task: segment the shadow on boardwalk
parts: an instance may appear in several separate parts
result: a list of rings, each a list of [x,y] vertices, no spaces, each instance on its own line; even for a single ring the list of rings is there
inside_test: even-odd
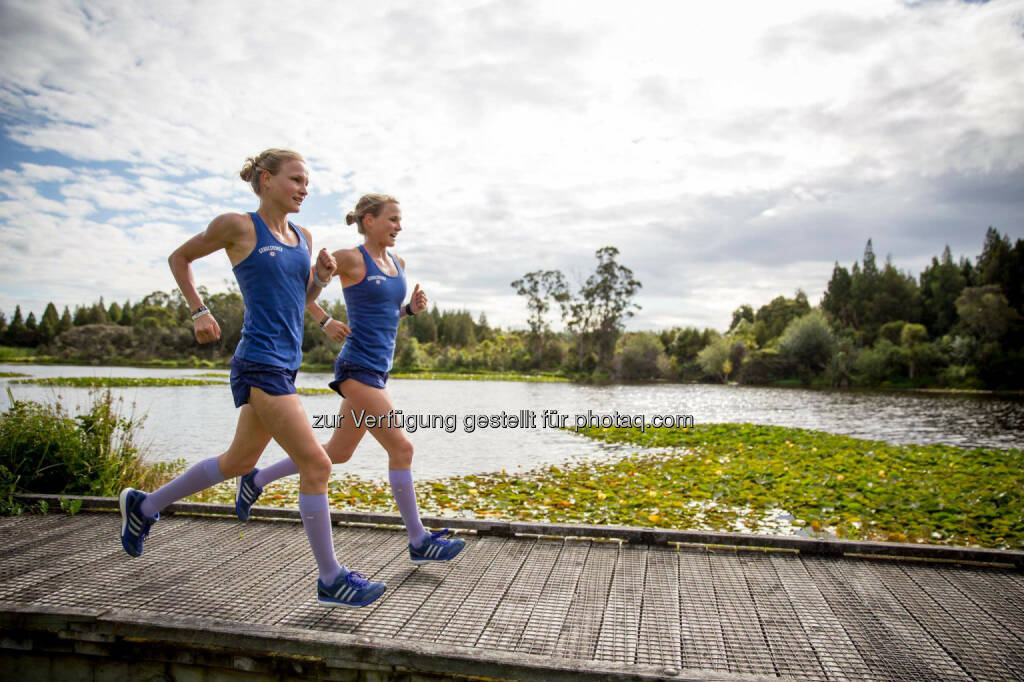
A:
[[[0,679],[113,679],[122,674],[151,679],[433,679],[448,676],[508,679],[597,679],[1006,680],[1024,679],[1024,580],[1017,553],[994,554],[1017,561],[1017,568],[725,548],[675,546],[566,538],[464,534],[468,548],[451,564],[415,566],[409,562],[404,532],[381,526],[344,525],[335,528],[335,543],[342,562],[389,584],[379,601],[362,609],[320,609],[314,600],[315,568],[301,525],[293,520],[255,520],[245,525],[231,518],[172,514],[155,524],[143,557],[131,559],[120,548],[118,514],[91,512],[0,518]]]

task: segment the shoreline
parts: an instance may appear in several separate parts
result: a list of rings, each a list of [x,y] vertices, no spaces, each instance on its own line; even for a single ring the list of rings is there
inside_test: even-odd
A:
[[[729,382],[725,385],[738,388],[762,388],[847,393],[862,393],[877,392],[942,394],[1005,398],[1024,398],[1024,390],[975,389],[967,388],[897,386],[846,387],[802,386],[788,383],[760,385]],[[144,369],[209,370],[230,370],[229,362],[222,361],[202,361],[195,363],[185,360],[178,361],[162,360],[145,362],[101,363],[63,359],[45,355],[43,359],[22,357],[16,358],[0,359],[0,364],[49,366],[62,365],[73,367],[120,367]],[[462,372],[423,370],[419,371],[399,370],[391,373],[390,377],[395,379],[434,380],[514,381],[591,384],[587,382],[579,382],[570,377],[553,373],[527,374],[512,372],[494,372],[490,371]],[[715,382],[704,382],[656,380],[652,381],[616,381],[602,382],[601,386],[648,386],[723,385]],[[326,364],[308,365],[303,363],[298,371],[313,373],[331,373],[334,366]]]

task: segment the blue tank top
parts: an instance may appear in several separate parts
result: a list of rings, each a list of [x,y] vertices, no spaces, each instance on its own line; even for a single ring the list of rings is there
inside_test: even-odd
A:
[[[383,372],[388,372],[392,369],[394,351],[401,310],[406,292],[406,283],[403,271],[394,256],[390,256],[397,269],[397,276],[390,276],[382,272],[361,244],[359,248],[364,260],[365,274],[361,281],[343,289],[349,325],[352,332],[347,338],[339,357],[344,361]]]
[[[307,284],[311,265],[309,248],[302,232],[289,222],[289,227],[298,235],[298,245],[288,246],[277,240],[257,213],[250,213],[256,232],[257,242],[251,253],[233,268],[245,304],[244,319],[240,340],[233,355],[247,361],[298,370],[302,360],[303,319]]]

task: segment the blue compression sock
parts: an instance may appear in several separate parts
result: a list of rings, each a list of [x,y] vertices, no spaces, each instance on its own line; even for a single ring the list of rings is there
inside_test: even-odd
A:
[[[331,585],[343,571],[335,556],[331,528],[330,510],[326,493],[322,494],[307,494],[299,493],[299,508],[304,529],[319,570],[319,579],[326,585]]]
[[[419,547],[429,536],[420,519],[416,499],[411,470],[389,470],[389,480],[394,498],[406,527],[410,543],[415,547]]]
[[[139,510],[144,516],[152,517],[173,502],[208,488],[225,480],[219,469],[217,457],[212,457],[196,463],[184,473],[155,491],[149,494],[141,504]]]

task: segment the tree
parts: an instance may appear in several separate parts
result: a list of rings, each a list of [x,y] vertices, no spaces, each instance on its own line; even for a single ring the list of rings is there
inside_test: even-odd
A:
[[[810,307],[805,293],[798,289],[795,296],[792,300],[782,296],[775,297],[770,303],[760,307],[755,316],[755,325],[752,332],[758,346],[763,347],[773,340],[781,336],[787,325],[792,321],[810,312]]]
[[[118,323],[124,326],[132,326],[134,321],[132,304],[128,298],[120,308],[121,314]]]
[[[731,340],[726,337],[719,336],[698,353],[697,361],[703,372],[719,381],[725,381],[730,373],[729,358],[732,345]]]
[[[987,231],[982,251],[977,260],[977,271],[976,282],[978,286],[995,285],[999,286],[1010,306],[1019,312],[1024,312],[1024,240],[1018,240],[1015,246],[1011,245],[1009,238],[1001,235],[995,228],[990,226]]]
[[[607,246],[595,251],[598,262],[595,274],[589,277],[581,292],[582,297],[587,307],[593,312],[590,318],[593,322],[593,331],[596,341],[600,366],[605,368],[609,366],[616,342],[624,326],[624,320],[634,315],[633,309],[640,309],[640,306],[631,300],[642,284],[633,277],[632,270],[616,262],[615,257],[620,253],[616,247]]]
[[[802,370],[810,372],[819,372],[828,366],[835,351],[835,341],[828,323],[820,312],[813,311],[789,323],[779,340],[779,350],[791,358]]]
[[[540,359],[544,334],[550,328],[545,317],[550,309],[549,299],[553,299],[557,302],[561,302],[568,298],[568,289],[563,276],[561,272],[554,270],[538,271],[528,273],[510,284],[517,294],[526,297],[529,312],[528,321],[531,343],[534,357]]]
[[[922,320],[934,337],[941,337],[950,331],[957,321],[956,300],[968,283],[960,269],[953,261],[949,246],[945,246],[941,261],[933,257],[932,262],[920,275],[920,289],[922,301]]]
[[[14,346],[21,346],[26,336],[27,332],[20,308],[20,305],[16,305],[15,312],[4,333],[4,341],[5,345]]]
[[[54,339],[59,332],[60,324],[60,318],[53,303],[49,302],[46,307],[42,316],[39,326],[39,339],[41,343],[48,344]]]
[[[74,327],[73,321],[68,306],[65,306],[59,322],[57,335],[59,335]]]
[[[887,258],[886,264],[877,281],[876,289],[870,303],[871,307],[869,321],[874,325],[880,325],[892,320],[902,319],[911,322],[919,322],[921,318],[920,294],[916,278],[908,274],[901,273],[893,266],[891,259]]]
[[[923,354],[923,348],[927,345],[928,339],[928,334],[926,328],[921,324],[907,323],[901,331],[900,344],[905,350],[907,354],[909,373],[909,379],[915,379],[916,371],[921,362]]]
[[[852,285],[852,279],[849,271],[835,262],[833,272],[822,300],[821,307],[830,317],[844,327],[848,326],[857,327],[857,322],[852,303],[851,289]]]
[[[116,301],[111,303],[106,313],[107,319],[109,322],[117,324],[120,323],[121,315],[121,308]]]
[[[970,331],[978,338],[984,341],[998,342],[1012,323],[1020,319],[1019,314],[1010,306],[1006,297],[998,285],[990,284],[985,286],[965,288],[956,301],[957,314]]]
[[[748,304],[743,304],[733,312],[732,319],[729,329],[730,333],[732,331],[744,320],[748,322],[752,325],[755,321],[753,308]]]
[[[648,332],[629,333],[623,337],[620,350],[616,358],[617,372],[620,377],[627,380],[649,380],[662,378],[668,374],[670,366],[670,362],[660,341],[655,334]]]

